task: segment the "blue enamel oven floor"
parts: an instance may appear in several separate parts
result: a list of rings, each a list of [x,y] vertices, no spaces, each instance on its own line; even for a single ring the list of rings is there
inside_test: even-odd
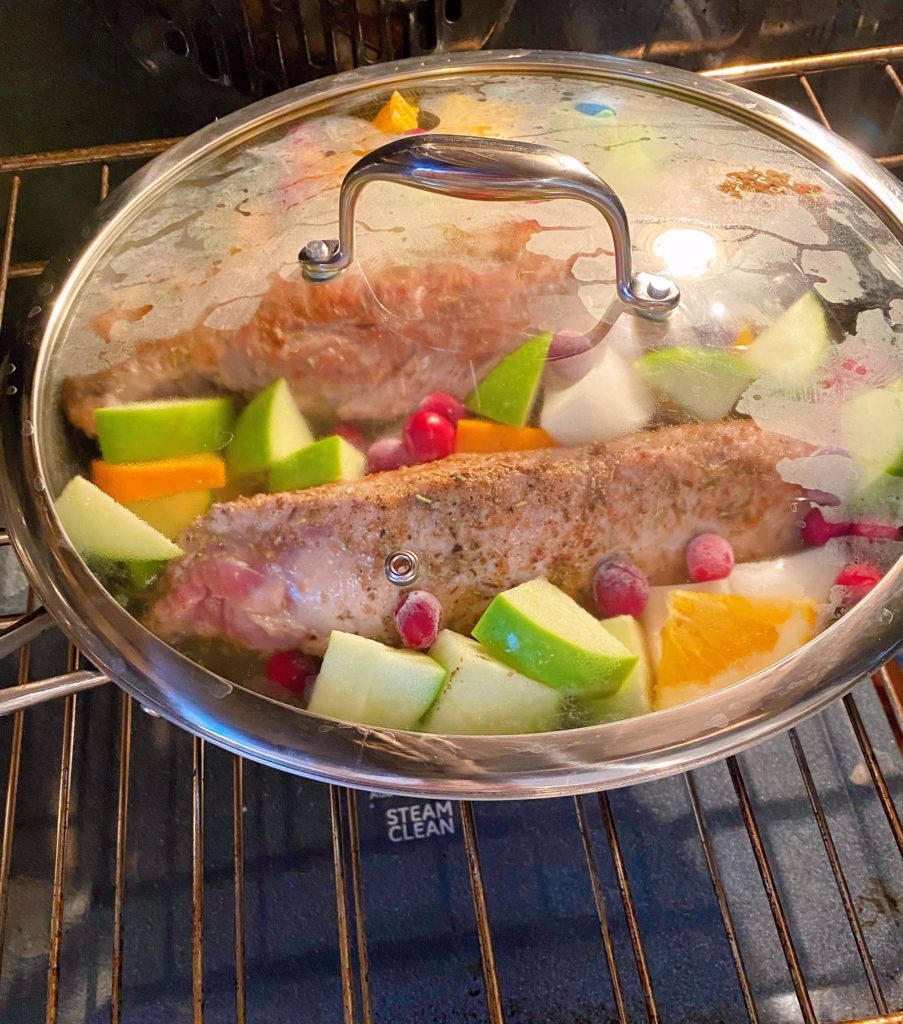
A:
[[[6,1024],[108,1022],[349,1022],[579,1024],[614,1021],[721,1022],[843,1021],[877,1016],[903,1008],[903,865],[897,809],[903,799],[903,760],[892,729],[899,725],[872,682],[865,681],[851,700],[731,761],[606,796],[472,805],[348,793],[240,761],[142,712],[111,686],[0,721],[0,799],[7,799],[3,839],[9,860],[1,904],[0,1020]],[[62,637],[51,632],[33,645],[28,675],[35,678],[64,670],[67,653]],[[16,681],[18,658],[0,664],[0,685]],[[809,781],[826,839],[805,786]]]

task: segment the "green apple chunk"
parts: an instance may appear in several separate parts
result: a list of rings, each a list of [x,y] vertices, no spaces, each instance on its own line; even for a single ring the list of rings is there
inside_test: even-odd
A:
[[[174,539],[190,524],[209,509],[211,504],[211,493],[208,489],[181,493],[129,503],[126,507],[144,521],[170,539]]]
[[[854,518],[876,518],[886,522],[903,523],[903,477],[884,473],[871,477],[848,503],[849,512]]]
[[[603,695],[613,693],[638,661],[637,657],[574,601],[544,578],[537,578],[496,596],[474,628],[473,634],[494,657],[527,676],[564,692]]]
[[[81,476],[76,476],[66,486],[55,503],[55,510],[62,526],[76,550],[84,556],[106,561],[163,561],[181,556],[184,552],[165,536]]]
[[[522,426],[526,424],[536,398],[544,369],[552,335],[548,333],[532,339],[504,358],[477,386],[466,401],[467,408],[473,412],[500,423],[515,426]]]
[[[139,590],[145,590],[151,587],[156,581],[166,564],[158,560],[153,561],[133,561],[126,564],[129,579],[133,587]]]
[[[97,435],[103,458],[110,463],[133,463],[159,460],[221,450],[229,442],[234,421],[233,403],[229,398],[180,399],[142,402],[98,409],[96,413]]]
[[[742,355],[743,360],[755,374],[775,377],[788,386],[802,386],[811,383],[813,376],[823,361],[831,341],[823,305],[815,292],[811,290],[787,308],[773,323],[753,340]]]
[[[591,723],[600,723],[621,720],[650,712],[652,708],[651,695],[651,674],[645,647],[644,633],[636,619],[628,614],[602,620],[602,626],[638,658],[635,666],[621,685],[611,696],[585,700],[583,710]]]
[[[648,384],[666,396],[692,417],[702,421],[717,421],[728,415],[753,376],[739,356],[723,351],[674,347],[662,349],[648,353],[638,359],[635,365]]]
[[[559,691],[528,678],[496,660],[476,641],[444,629],[428,654],[448,671],[448,679],[421,727],[423,731],[452,735],[504,735],[540,732],[554,729],[558,726],[562,698]]]
[[[338,435],[331,435],[300,450],[274,465],[270,471],[268,489],[272,492],[302,489],[334,481],[359,479],[365,475],[366,461],[364,454]]]
[[[903,478],[903,385],[898,382],[889,387],[871,390],[857,396],[844,405],[841,415],[843,443],[855,457],[863,473],[866,487],[883,474]]]
[[[313,443],[313,436],[292,395],[285,379],[281,378],[260,393],[244,408],[235,425],[234,437],[226,452],[227,463],[231,475],[238,477],[264,472],[293,453]]]
[[[446,670],[426,654],[392,648],[372,639],[333,630],[309,706],[311,713],[372,726],[399,729],[413,729],[433,703],[446,678]]]

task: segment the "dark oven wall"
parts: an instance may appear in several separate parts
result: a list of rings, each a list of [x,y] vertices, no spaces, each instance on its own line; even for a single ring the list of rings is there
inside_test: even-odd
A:
[[[261,95],[354,65],[431,52],[486,47],[533,47],[615,53],[694,69],[891,44],[903,37],[903,4],[896,0],[559,0],[244,0],[32,0],[0,6],[0,33],[5,57],[0,63],[0,154],[185,133]]]
[[[179,77],[190,64],[201,78],[218,83],[235,97],[261,95],[301,81],[360,64],[431,52],[488,47],[535,47],[617,53],[680,64],[692,68],[867,46],[900,35],[901,5],[894,0],[776,0],[770,3],[757,0],[571,0],[555,4],[540,0],[251,0],[93,0],[118,35],[127,40],[134,53],[164,76]]]

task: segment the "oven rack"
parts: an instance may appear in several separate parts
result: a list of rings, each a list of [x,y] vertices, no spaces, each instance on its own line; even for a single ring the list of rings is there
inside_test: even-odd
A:
[[[515,805],[477,805],[376,797],[296,779],[236,758],[145,715],[65,644],[28,589],[16,607],[17,573],[6,533],[0,530],[0,602],[0,685],[53,686],[76,673],[92,690],[0,720],[0,786],[4,801],[0,861],[0,1020],[253,1022],[286,1011],[312,1022],[431,1021],[704,1021],[903,1022],[903,671],[893,662],[822,715],[740,756],[675,778],[611,794]],[[0,176],[8,196],[0,264],[0,321],[10,283],[40,275],[45,260],[14,260],[17,220],[33,174],[94,166],[96,197],[104,198],[114,176],[177,141],[169,138],[0,158]],[[903,98],[903,44],[717,69],[705,74],[779,94],[831,127],[826,111],[832,76],[865,67]],[[877,159],[889,169],[903,169],[903,144],[894,138]],[[50,764],[41,753],[47,741],[59,752]]]

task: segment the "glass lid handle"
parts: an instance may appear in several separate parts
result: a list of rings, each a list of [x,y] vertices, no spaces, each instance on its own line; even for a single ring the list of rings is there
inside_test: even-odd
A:
[[[339,240],[312,240],[298,254],[305,278],[314,281],[326,281],[349,267],[354,257],[354,212],[362,187],[373,181],[392,182],[453,197],[489,201],[581,199],[602,213],[612,233],[618,294],[621,300],[636,313],[653,318],[664,317],[679,304],[680,290],[670,279],[633,270],[629,225],[623,205],[610,186],[578,159],[548,147],[526,142],[477,137],[433,134],[407,137],[380,147],[362,158],[347,172],[341,187],[339,202]]]

